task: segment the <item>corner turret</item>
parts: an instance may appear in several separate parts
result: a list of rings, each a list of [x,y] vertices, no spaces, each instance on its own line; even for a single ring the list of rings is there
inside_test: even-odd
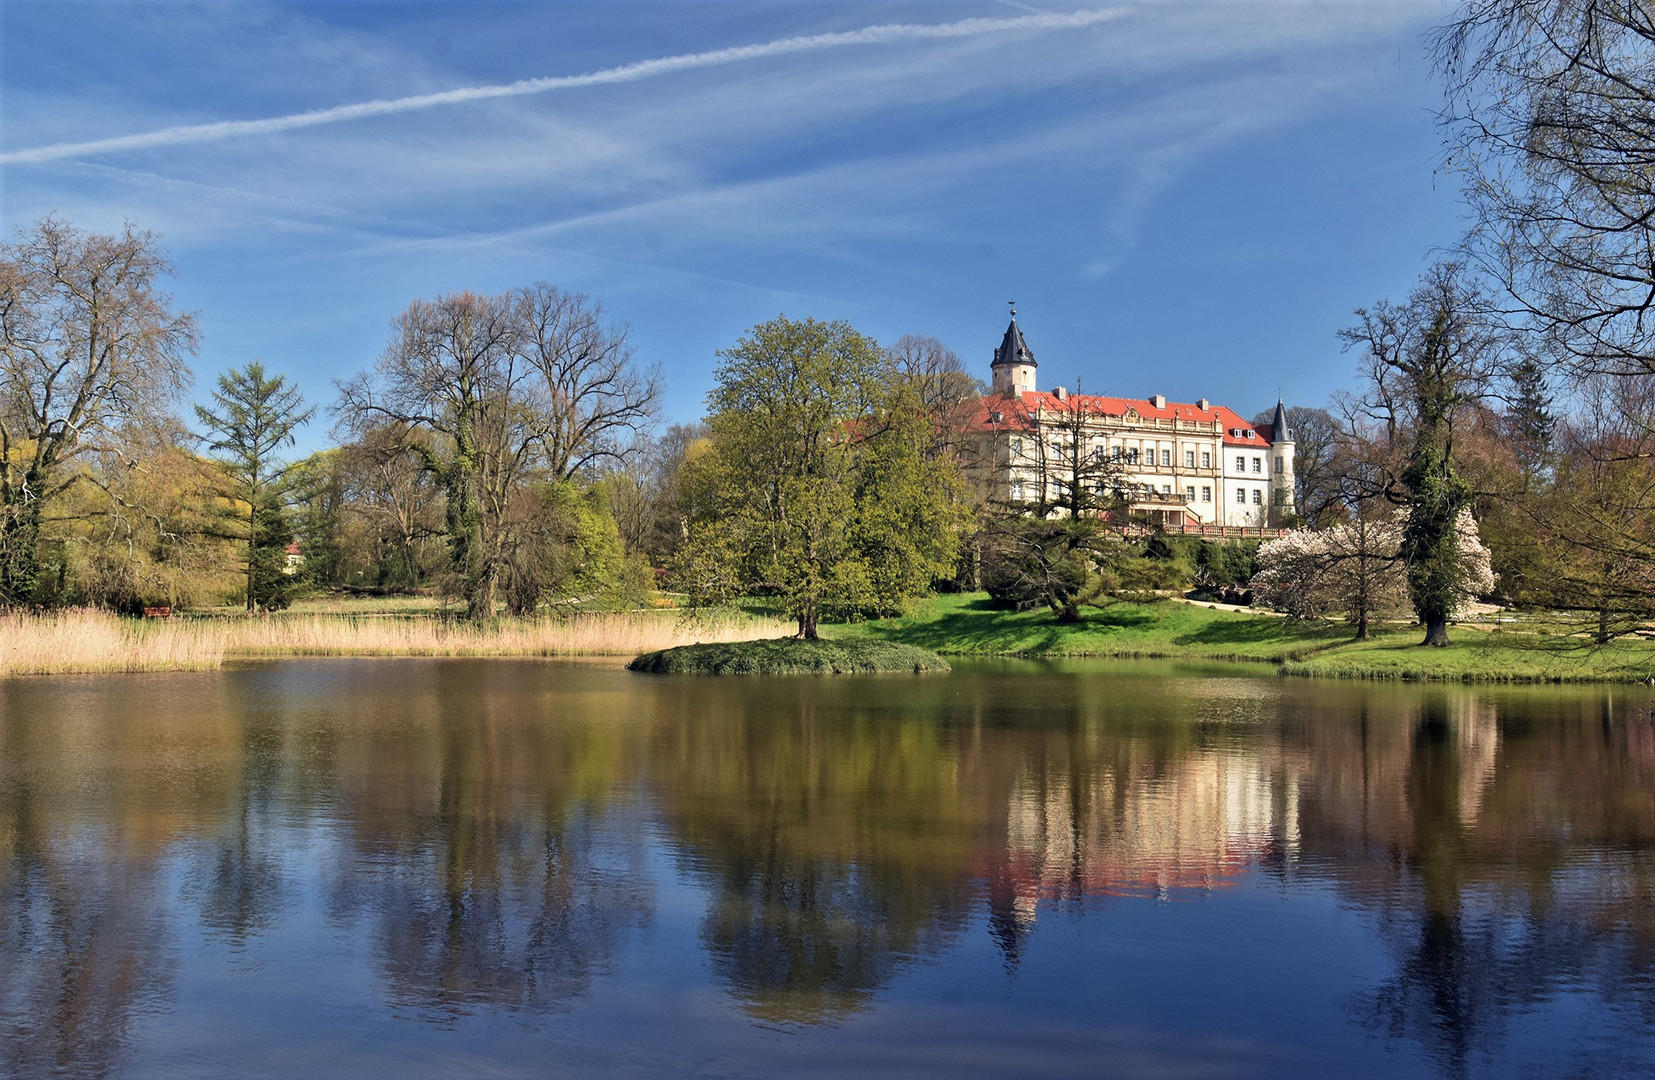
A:
[[[1272,492],[1270,516],[1274,525],[1297,516],[1295,494],[1295,443],[1283,402],[1279,394],[1271,424]]]

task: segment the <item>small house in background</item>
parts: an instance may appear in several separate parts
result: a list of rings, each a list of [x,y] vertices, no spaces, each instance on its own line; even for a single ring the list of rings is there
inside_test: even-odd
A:
[[[287,575],[292,576],[297,574],[303,566],[305,559],[297,542],[292,542],[285,548],[285,559],[282,572]]]

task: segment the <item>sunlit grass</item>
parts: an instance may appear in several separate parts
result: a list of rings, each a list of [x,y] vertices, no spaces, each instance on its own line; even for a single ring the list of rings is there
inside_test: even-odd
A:
[[[1215,609],[1188,603],[1118,604],[1102,610],[1088,610],[1080,623],[1060,625],[1046,609],[1020,613],[995,609],[983,593],[937,597],[919,604],[905,617],[824,628],[824,634],[842,638],[872,637],[918,645],[945,655],[1023,655],[1053,657],[1142,657],[1268,661],[1287,674],[1328,677],[1452,681],[1573,682],[1642,681],[1655,675],[1655,643],[1638,637],[1595,648],[1584,637],[1563,633],[1563,624],[1540,619],[1453,625],[1448,648],[1423,647],[1423,629],[1412,625],[1382,625],[1368,642],[1356,642],[1351,627],[1335,622],[1296,624],[1268,615]]]
[[[1349,636],[1344,627],[1291,625],[1274,616],[1229,611],[1170,601],[1151,604],[1119,603],[1102,610],[1087,609],[1081,623],[1061,624],[1045,608],[1019,613],[995,608],[985,594],[942,595],[918,604],[904,617],[824,628],[824,634],[836,637],[875,637],[917,645],[947,655],[998,655],[1203,658],[1222,659],[1280,660],[1312,651]]]
[[[429,616],[414,618],[285,613],[251,618],[222,616],[139,621],[96,611],[79,610],[40,615],[0,614],[0,675],[214,669],[226,659],[292,656],[529,656],[630,655],[699,642],[724,642],[776,637],[791,630],[790,624],[738,614],[687,614],[647,611],[534,619],[501,619],[480,625]]]

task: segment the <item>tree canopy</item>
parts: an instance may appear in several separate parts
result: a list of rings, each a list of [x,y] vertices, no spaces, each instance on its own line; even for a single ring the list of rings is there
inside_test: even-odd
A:
[[[759,592],[777,597],[805,639],[815,638],[822,614],[889,611],[952,572],[965,513],[957,495],[959,476],[952,460],[928,454],[932,437],[923,402],[910,383],[896,379],[888,355],[844,322],[794,321],[783,316],[754,327],[722,357],[708,401],[710,448],[686,466],[687,540],[679,555],[679,576],[692,593],[705,600]]]

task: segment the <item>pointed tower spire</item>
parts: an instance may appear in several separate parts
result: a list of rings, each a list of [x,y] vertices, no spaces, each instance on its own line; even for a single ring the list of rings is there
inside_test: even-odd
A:
[[[1016,320],[1016,309],[1014,299],[1011,305],[1011,319],[1000,346],[995,351],[991,367],[993,391],[1009,397],[1035,390],[1036,363],[1032,352],[1028,347]]]
[[[1293,442],[1293,436],[1289,428],[1287,416],[1281,396],[1278,393],[1278,399],[1272,420],[1272,433],[1273,443]]]

